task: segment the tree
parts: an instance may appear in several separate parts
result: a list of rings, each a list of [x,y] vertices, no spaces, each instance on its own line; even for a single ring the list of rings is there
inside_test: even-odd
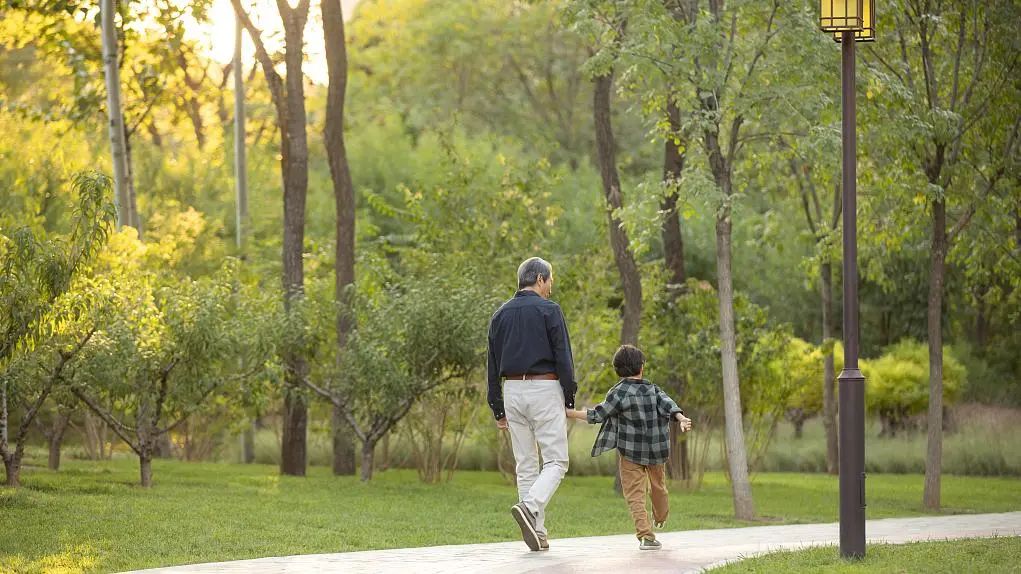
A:
[[[246,146],[244,73],[242,55],[243,25],[235,14],[235,37],[232,70],[234,89],[234,154],[236,230],[236,246],[242,263],[246,258],[245,242],[248,222],[247,150]],[[255,460],[254,443],[257,421],[252,421],[251,425],[242,431],[242,462],[251,463]]]
[[[16,486],[27,433],[46,398],[63,377],[65,368],[81,348],[76,343],[91,336],[90,329],[85,329],[86,335],[72,335],[62,340],[56,339],[53,346],[30,358],[37,344],[67,329],[69,313],[81,312],[81,307],[57,305],[57,301],[69,291],[75,278],[105,243],[115,210],[107,197],[110,187],[109,179],[95,171],[76,175],[72,186],[79,199],[73,211],[71,231],[66,237],[39,238],[29,227],[16,228],[13,233],[0,235],[0,367],[0,454],[4,461],[8,484]],[[13,396],[19,398],[19,405],[26,404],[19,427],[14,436],[15,450],[10,451],[9,416],[9,398]],[[44,370],[43,376],[21,378],[18,388],[14,388],[12,361],[21,360],[22,370],[33,367]],[[57,354],[55,362],[49,358]]]
[[[20,473],[29,431],[49,397],[67,382],[74,361],[95,332],[96,326],[85,327],[82,321],[64,320],[55,329],[56,333],[51,338],[28,354],[21,357],[0,373],[2,390],[0,394],[0,456],[3,460],[6,474],[6,485],[16,487],[20,485]],[[21,420],[12,437],[9,433],[8,397],[13,398],[22,411]],[[55,460],[51,449],[50,467],[59,466],[59,453]],[[63,434],[63,425],[67,424],[65,417],[55,433]],[[51,442],[60,438],[55,436],[50,438]],[[14,449],[9,448],[13,441]]]
[[[268,83],[277,118],[277,125],[280,135],[280,162],[283,184],[284,216],[282,257],[283,261],[282,280],[285,306],[289,311],[304,295],[304,272],[303,263],[306,199],[308,184],[308,148],[303,74],[302,67],[304,56],[304,28],[309,14],[310,0],[300,0],[295,8],[285,0],[277,0],[277,6],[284,29],[285,43],[284,57],[286,77],[281,78],[258,30],[238,0],[231,0],[235,12],[255,44],[256,54]],[[302,343],[296,342],[284,350],[285,375],[284,426],[281,447],[281,472],[290,475],[305,476],[307,461],[307,402],[302,390],[309,368],[307,358],[301,353]]]
[[[458,383],[468,386],[473,373],[481,373],[485,362],[485,325],[491,303],[474,288],[457,285],[457,297],[451,296],[453,286],[440,284],[431,278],[391,289],[380,302],[370,305],[359,324],[368,326],[353,330],[341,360],[335,388],[324,388],[309,381],[309,387],[340,411],[362,444],[361,479],[366,482],[372,478],[376,444],[407,414],[416,401],[431,391],[444,385]]]
[[[926,472],[923,502],[927,509],[940,508],[943,412],[943,313],[948,253],[988,196],[996,189],[1021,139],[1021,115],[1005,96],[1013,90],[1013,79],[1021,65],[1021,56],[1014,43],[1012,26],[1021,16],[1015,3],[960,2],[952,5],[928,0],[901,0],[892,11],[898,43],[869,49],[865,56],[869,67],[883,83],[878,85],[897,105],[888,108],[897,111],[890,152],[924,189],[915,194],[931,221],[927,318],[929,353],[929,397]],[[975,141],[999,141],[1000,151],[983,161],[974,156],[984,151]]]
[[[819,154],[813,154],[813,161],[807,160],[796,151],[792,151],[787,163],[792,177],[796,181],[805,219],[817,247],[821,306],[822,348],[830,352],[824,352],[824,367],[822,381],[822,412],[827,446],[826,453],[827,473],[837,475],[839,468],[837,425],[837,400],[835,390],[835,368],[832,350],[834,334],[833,323],[833,253],[841,217],[841,197],[839,185],[835,183],[831,186],[830,212],[828,218],[823,209],[817,182],[819,176],[812,163],[823,161]],[[807,148],[812,149],[811,143]]]
[[[350,302],[354,292],[355,270],[355,193],[347,157],[344,136],[344,110],[348,70],[342,5],[340,0],[322,0],[322,13],[329,80],[325,129],[325,141],[334,191],[336,212],[335,298],[336,302],[337,358],[338,362],[353,326],[353,315]],[[333,418],[333,470],[336,475],[354,474],[355,464],[352,442],[341,409],[335,406]]]
[[[617,149],[612,122],[611,99],[613,89],[614,63],[627,27],[626,13],[618,12],[613,5],[585,1],[575,8],[580,11],[573,17],[578,20],[591,18],[590,22],[583,22],[589,33],[593,45],[591,58],[586,64],[587,71],[593,82],[593,99],[592,110],[597,149],[596,160],[599,169],[606,206],[610,240],[623,292],[622,318],[620,340],[622,344],[637,345],[640,328],[642,304],[641,277],[630,241],[619,214],[624,205],[622,188],[616,160]]]
[[[715,223],[720,339],[727,454],[736,517],[750,520],[754,515],[743,426],[736,343],[732,262],[732,214],[734,203],[741,195],[734,187],[735,167],[742,145],[750,136],[741,134],[746,123],[756,125],[753,90],[771,42],[778,32],[777,12],[780,4],[759,5],[737,2],[728,5],[719,0],[709,0],[706,11],[698,1],[676,3],[674,11],[662,14],[658,20],[658,28],[665,28],[674,46],[683,46],[686,56],[670,76],[678,78],[672,85],[690,87],[692,91],[667,97],[678,97],[691,106],[691,127],[703,149],[718,195]]]
[[[70,390],[139,456],[141,487],[152,486],[152,461],[160,440],[186,422],[215,393],[224,389],[228,384],[241,382],[262,369],[274,321],[264,321],[266,301],[252,289],[233,297],[235,286],[230,268],[207,280],[169,280],[143,268],[140,262],[146,248],[128,235],[117,235],[102,263],[105,271],[97,279],[98,288],[104,292],[111,308],[100,330],[86,348]],[[240,371],[239,364],[245,365],[248,371]]]

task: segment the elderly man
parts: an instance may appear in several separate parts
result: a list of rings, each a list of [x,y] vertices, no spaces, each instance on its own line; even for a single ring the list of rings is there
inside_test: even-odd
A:
[[[495,312],[491,320],[488,339],[488,401],[500,429],[509,429],[516,468],[519,502],[510,509],[519,526],[524,540],[532,551],[549,550],[548,537],[545,527],[545,509],[568,468],[568,451],[565,410],[574,408],[576,385],[569,335],[561,307],[550,300],[553,282],[552,265],[536,256],[525,261],[517,268],[518,292]]]

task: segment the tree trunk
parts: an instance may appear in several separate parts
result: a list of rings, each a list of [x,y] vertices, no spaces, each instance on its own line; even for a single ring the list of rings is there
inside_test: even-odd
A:
[[[942,311],[943,288],[945,276],[945,260],[948,247],[946,233],[946,207],[943,199],[933,203],[933,231],[931,251],[930,285],[928,300],[929,383],[929,392],[927,426],[927,450],[923,502],[925,508],[936,511],[940,508],[943,409],[943,386]]]
[[[19,431],[19,436],[15,438],[17,445],[12,453],[10,449],[9,436],[9,416],[7,404],[7,387],[5,382],[0,387],[0,456],[3,460],[5,469],[5,485],[11,487],[20,487],[20,475],[22,458],[24,450],[24,436]]]
[[[170,439],[169,433],[162,433],[156,438],[153,450],[154,457],[164,459],[172,458],[174,454],[174,447]],[[191,459],[186,456],[186,461]]]
[[[234,95],[234,161],[236,204],[236,243],[241,259],[244,260],[244,233],[247,227],[248,209],[246,145],[244,76],[242,65],[242,25],[236,15],[235,41],[233,65]]]
[[[974,293],[976,300],[975,339],[976,346],[980,353],[984,353],[988,342],[990,326],[986,297],[990,288],[987,284],[977,288]]]
[[[686,156],[675,140],[680,129],[680,110],[672,99],[667,106],[667,115],[671,131],[664,144],[664,157],[663,180],[665,191],[660,204],[660,208],[664,218],[661,229],[665,264],[668,277],[667,286],[667,295],[671,300],[678,294],[686,279],[683,238],[677,206],[677,188],[682,176]],[[670,425],[670,451],[667,468],[668,475],[672,480],[687,479],[687,443],[679,429],[679,423],[672,421]],[[681,387],[682,383],[673,375],[677,384],[672,387]]]
[[[599,166],[604,194],[607,204],[607,212],[611,245],[624,293],[624,300],[620,338],[622,344],[637,345],[640,327],[642,295],[640,277],[627,235],[619,218],[613,213],[622,207],[622,196],[615,156],[616,152],[610,103],[613,75],[611,71],[595,78],[593,112]],[[617,494],[622,494],[621,478],[618,464],[615,475],[614,489]]]
[[[373,477],[374,461],[374,455],[375,441],[364,441],[362,449],[362,457],[360,478],[362,482],[368,482]]]
[[[827,472],[832,475],[838,474],[839,468],[839,458],[837,424],[837,402],[835,388],[835,374],[834,355],[832,349],[824,356],[823,405],[823,421],[826,437],[827,451],[826,456]],[[828,344],[833,337],[832,326],[832,299],[833,295],[832,274],[832,268],[830,263],[823,263],[820,268],[821,280],[822,320],[822,335],[824,344]]]
[[[48,467],[51,470],[56,471],[60,469],[62,441],[70,418],[69,414],[58,412],[48,437],[49,450]]]
[[[6,482],[9,486],[12,474],[10,465],[9,440],[9,422],[8,399],[8,383],[6,378],[0,378],[0,457],[3,461],[5,466],[5,472]]]
[[[12,455],[4,458],[4,463],[6,476],[5,481],[6,486],[15,488],[20,486],[20,479],[21,461]]]
[[[688,446],[686,438],[680,430],[679,423],[672,421],[669,427],[671,447],[667,465],[667,472],[669,477],[673,480],[686,480],[690,478],[689,474],[688,455]]]
[[[794,429],[794,439],[803,439],[803,428],[805,420],[804,416],[799,416],[793,421]]]
[[[251,421],[249,425],[245,429],[242,434],[241,442],[242,450],[242,462],[245,464],[250,464],[255,462],[255,436],[256,426],[255,421]]]
[[[246,261],[245,239],[248,223],[247,165],[246,142],[246,126],[245,95],[242,50],[242,37],[243,27],[239,18],[235,14],[235,39],[232,70],[234,90],[234,164],[236,207],[235,211],[236,227],[235,239],[240,261]],[[250,464],[255,461],[255,437],[256,423],[253,419],[243,432],[241,442],[243,463]],[[222,113],[226,114],[225,108]]]
[[[282,283],[286,313],[295,313],[294,305],[304,297],[303,250],[306,199],[308,184],[308,154],[303,72],[304,44],[303,33],[309,10],[309,0],[301,0],[295,8],[287,2],[276,2],[284,30],[286,79],[282,80],[271,57],[266,50],[260,33],[251,22],[239,0],[231,0],[235,13],[249,33],[256,46],[256,54],[267,80],[281,138],[280,164],[283,187]],[[285,397],[281,461],[281,473],[303,476],[306,470],[306,442],[307,406],[302,392],[309,369],[300,341],[283,351]]]
[[[681,179],[685,161],[685,152],[681,150],[673,138],[680,129],[680,112],[676,104],[672,100],[666,108],[671,131],[665,142],[663,180],[666,189],[659,208],[663,214],[662,235],[665,262],[668,274],[668,289],[674,292],[686,281],[683,239],[677,207],[677,186]]]
[[[613,75],[612,71],[595,79],[593,110],[599,165],[604,194],[606,199],[610,238],[616,264],[623,287],[624,295],[623,317],[620,338],[620,343],[637,345],[640,327],[642,296],[639,271],[629,244],[629,240],[620,220],[614,212],[622,207],[622,196],[615,155],[615,143],[612,128],[610,103]]]
[[[103,460],[105,457],[105,447],[107,432],[107,427],[104,421],[100,418],[94,415],[91,409],[85,409],[83,416],[84,425],[83,436],[83,442],[90,460]]]
[[[152,484],[152,455],[148,451],[144,451],[139,457],[140,467],[140,485],[144,488],[150,488]]]
[[[724,402],[726,451],[734,501],[735,515],[738,519],[749,520],[754,519],[754,508],[750,484],[744,434],[736,352],[736,339],[731,264],[731,228],[730,209],[726,206],[716,222],[717,262],[721,353]],[[729,184],[722,188],[729,198]]]
[[[112,155],[113,179],[117,209],[117,226],[131,225],[130,206],[127,178],[127,161],[125,143],[125,132],[121,101],[121,90],[119,76],[119,50],[115,22],[116,0],[101,0],[101,9],[102,45],[105,81],[107,94],[107,109],[109,120],[108,129]]]
[[[337,305],[337,359],[339,363],[354,324],[351,308],[355,277],[355,196],[352,178],[348,162],[344,137],[344,112],[348,67],[342,6],[340,0],[323,0],[321,4],[327,65],[329,78],[324,135],[335,200],[336,222],[335,267],[335,298]],[[338,424],[334,423],[334,473],[338,475],[355,474],[355,453],[350,429],[335,408],[334,417]]]
[[[354,475],[356,470],[356,453],[351,439],[352,433],[350,426],[343,415],[343,411],[334,405],[332,409],[331,423],[333,438],[333,475],[342,476]]]
[[[1014,231],[1015,239],[1015,245],[1014,249],[1015,253],[1021,255],[1021,206],[1015,208],[1014,212],[1015,222],[1015,227]]]
[[[137,207],[136,194],[136,189],[134,185],[132,161],[132,153],[131,134],[126,132],[124,141],[125,145],[126,181],[128,204],[128,215],[131,222],[129,226],[134,227],[140,239],[143,235],[143,231]]]
[[[286,92],[284,102],[285,114],[277,119],[281,125],[281,167],[284,191],[284,223],[282,249],[283,269],[282,280],[287,313],[295,312],[294,303],[304,297],[303,274],[303,249],[306,201],[308,182],[308,156],[303,66],[303,31],[307,15],[307,4],[301,4],[305,11],[290,9],[283,3],[278,3],[285,32],[285,44]],[[309,368],[307,360],[302,351],[292,350],[284,354],[286,391],[281,462],[281,472],[286,475],[305,476],[307,462],[306,448],[307,405],[302,391]]]
[[[305,398],[300,388],[295,385],[301,383],[301,375],[287,375],[287,388],[285,392],[280,470],[282,474],[296,476],[305,476],[307,455],[307,406]],[[289,360],[294,361],[293,357]]]

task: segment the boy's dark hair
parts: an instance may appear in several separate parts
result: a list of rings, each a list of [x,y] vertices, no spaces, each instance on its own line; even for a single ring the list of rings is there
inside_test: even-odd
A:
[[[637,347],[626,344],[619,347],[615,353],[612,361],[614,369],[617,375],[621,377],[632,377],[636,376],[640,373],[645,362],[644,354]]]

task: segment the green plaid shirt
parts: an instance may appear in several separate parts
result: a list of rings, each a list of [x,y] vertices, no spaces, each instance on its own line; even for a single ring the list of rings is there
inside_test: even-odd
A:
[[[668,459],[670,446],[669,435],[669,423],[676,413],[683,413],[676,403],[660,388],[646,380],[622,379],[607,393],[605,400],[594,408],[587,411],[587,421],[591,424],[602,423],[592,450],[593,457],[615,448],[627,459],[636,464],[647,465],[662,464]]]

